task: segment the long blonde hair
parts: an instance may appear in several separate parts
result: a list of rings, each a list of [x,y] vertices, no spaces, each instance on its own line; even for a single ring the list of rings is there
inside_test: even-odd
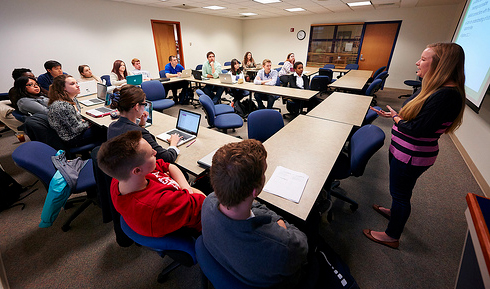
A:
[[[401,109],[399,114],[403,119],[408,121],[414,119],[419,113],[426,100],[434,93],[443,86],[449,82],[455,83],[461,97],[461,109],[458,115],[452,124],[444,133],[454,132],[461,124],[465,105],[465,94],[464,85],[465,81],[464,68],[464,64],[465,56],[462,47],[455,43],[435,43],[427,46],[434,52],[430,68],[425,75],[422,81],[422,88],[420,94],[409,102]]]

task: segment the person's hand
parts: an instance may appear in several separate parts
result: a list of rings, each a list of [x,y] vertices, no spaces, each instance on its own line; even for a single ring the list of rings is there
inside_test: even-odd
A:
[[[215,63],[213,62],[215,61],[209,63],[212,68],[214,68]]]
[[[177,134],[172,134],[168,140],[167,141],[169,142],[170,146],[177,146],[177,145],[181,138],[182,137]]]
[[[280,218],[277,222],[277,224],[285,229],[287,229],[285,222],[281,219]]]
[[[205,196],[206,196],[203,192],[196,188],[190,187],[189,192],[191,194],[201,194]]]
[[[379,110],[371,106],[370,107],[371,110],[376,112],[379,116],[386,117],[391,117],[391,113],[380,109]]]
[[[390,117],[392,117],[392,118],[399,115],[398,114],[393,108],[392,108],[388,105],[387,106],[388,110],[390,111],[389,114],[390,112]]]
[[[180,77],[182,73],[181,72],[177,72],[177,76]]]
[[[146,111],[144,111],[140,118],[140,120],[139,125],[141,126],[145,126],[146,124],[147,118],[148,120],[149,113]]]

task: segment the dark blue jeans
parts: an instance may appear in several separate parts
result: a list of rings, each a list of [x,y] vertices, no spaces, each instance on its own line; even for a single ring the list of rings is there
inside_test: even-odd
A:
[[[263,103],[262,101],[265,100],[267,100],[267,109],[272,109],[274,103],[279,97],[275,95],[266,94],[262,93],[256,93],[258,92],[254,93],[254,98],[256,99],[258,106],[259,109],[263,109],[266,108]]]
[[[204,93],[210,97],[213,101],[214,104],[216,104],[220,103],[220,100],[225,88],[224,87],[211,85],[208,84],[202,89]]]
[[[396,159],[390,153],[390,193],[392,197],[391,215],[389,223],[385,233],[392,238],[399,239],[403,231],[405,225],[411,213],[411,203],[410,203],[412,192],[417,180],[430,166],[414,166],[410,164],[406,164]]]

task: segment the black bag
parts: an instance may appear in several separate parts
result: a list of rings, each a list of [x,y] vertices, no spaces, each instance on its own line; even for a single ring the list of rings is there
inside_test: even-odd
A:
[[[236,113],[242,117],[245,117],[252,112],[258,109],[255,103],[248,98],[244,100],[237,102],[234,103],[234,106]]]
[[[179,104],[184,105],[185,105],[189,104],[191,99],[193,98],[194,92],[192,89],[188,88],[183,88],[180,94],[179,95]]]
[[[22,206],[22,209],[24,209],[25,205],[24,203],[20,203],[14,204],[18,201],[28,196],[27,195],[22,198],[20,197],[21,193],[25,191],[26,188],[24,188],[18,183],[8,174],[0,167],[0,212],[15,206]]]

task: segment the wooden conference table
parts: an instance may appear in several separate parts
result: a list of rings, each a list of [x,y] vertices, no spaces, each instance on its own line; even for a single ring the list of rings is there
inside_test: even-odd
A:
[[[362,90],[367,81],[372,75],[372,71],[366,70],[351,70],[340,78],[328,86],[338,89],[355,90]]]

